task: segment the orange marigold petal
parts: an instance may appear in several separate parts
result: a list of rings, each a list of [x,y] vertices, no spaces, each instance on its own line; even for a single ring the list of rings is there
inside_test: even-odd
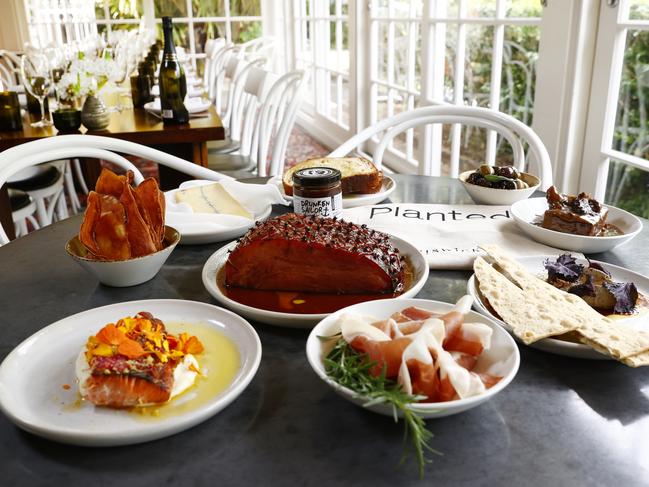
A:
[[[184,345],[183,351],[187,354],[199,354],[203,352],[204,348],[202,344],[198,338],[194,336],[191,336]]]
[[[104,344],[111,345],[119,345],[128,339],[124,333],[111,323],[105,326],[97,333],[96,337],[99,342]]]
[[[128,339],[119,345],[117,351],[119,354],[124,355],[129,358],[138,358],[146,353],[142,347],[139,343],[133,340]]]

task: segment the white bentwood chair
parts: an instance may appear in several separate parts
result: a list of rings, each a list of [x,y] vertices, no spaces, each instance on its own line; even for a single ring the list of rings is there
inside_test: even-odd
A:
[[[87,135],[62,135],[29,142],[0,152],[0,188],[14,174],[23,169],[53,160],[77,158],[89,158],[106,160],[125,170],[133,171],[135,185],[139,184],[145,179],[140,171],[129,161],[120,154],[128,154],[143,158],[185,173],[195,178],[211,180],[233,179],[228,176],[197,165],[177,157],[143,145],[110,137]],[[57,203],[63,192],[62,187],[57,197],[48,207],[47,212],[53,213]],[[4,229],[0,225],[0,246],[9,242]]]
[[[208,167],[220,171],[250,171],[256,169],[259,176],[281,174],[284,164],[284,155],[301,101],[301,92],[307,79],[307,71],[293,71],[280,76],[254,66],[248,66],[241,74],[246,76],[245,83],[236,86],[232,98],[233,110],[231,114],[230,132],[233,141],[239,141],[240,146],[238,150],[229,154],[208,153]],[[270,165],[267,161],[269,152],[271,155]]]
[[[383,120],[363,130],[349,139],[328,155],[332,157],[343,157],[353,151],[376,135],[383,133],[373,153],[372,161],[380,170],[385,151],[390,141],[403,132],[411,128],[433,124],[456,124],[476,126],[496,131],[508,141],[513,150],[514,166],[521,171],[525,171],[527,163],[535,163],[534,172],[541,180],[541,189],[545,190],[553,184],[552,166],[548,152],[538,135],[529,127],[513,117],[504,113],[485,108],[450,105],[436,105],[417,108]],[[524,142],[528,145],[527,158],[524,148]]]

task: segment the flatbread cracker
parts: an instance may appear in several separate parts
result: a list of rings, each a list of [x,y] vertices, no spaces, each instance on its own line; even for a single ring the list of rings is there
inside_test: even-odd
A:
[[[490,265],[486,260],[478,256],[474,262],[474,268],[480,289],[491,305],[505,322],[511,327],[514,334],[528,345],[541,339],[569,332],[575,330],[579,327],[579,323],[569,319],[563,319],[557,320],[555,316],[551,314],[551,310],[543,300],[533,301],[528,299],[523,291]]]
[[[644,366],[649,365],[649,351],[646,351],[639,354],[633,355],[622,359],[622,362],[629,366],[634,367]]]
[[[567,293],[538,278],[528,271],[519,263],[509,257],[497,245],[485,245],[480,247],[487,252],[489,257],[495,261],[505,276],[523,290],[524,300],[528,303],[532,302],[540,310],[546,311],[550,309],[550,314],[554,316],[561,316],[561,319],[578,325],[576,331],[580,336],[580,341],[600,352],[611,356],[619,360],[649,352],[649,333],[633,329],[602,316],[582,299],[575,295]],[[640,357],[628,361],[642,365],[649,365],[649,361]]]

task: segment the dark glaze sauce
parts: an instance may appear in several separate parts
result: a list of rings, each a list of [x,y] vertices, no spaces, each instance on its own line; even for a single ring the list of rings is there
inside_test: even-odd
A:
[[[259,309],[271,311],[298,314],[313,314],[330,313],[351,305],[372,300],[394,298],[404,293],[380,294],[346,294],[312,293],[293,291],[279,291],[257,290],[225,286],[225,265],[218,271],[216,279],[218,287],[224,295],[236,302]],[[414,281],[414,273],[412,265],[406,257],[404,268],[404,292],[410,288]]]

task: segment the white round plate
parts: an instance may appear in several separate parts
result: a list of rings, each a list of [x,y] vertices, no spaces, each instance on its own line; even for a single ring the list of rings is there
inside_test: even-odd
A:
[[[502,380],[479,396],[445,402],[413,405],[409,407],[425,418],[435,418],[453,415],[477,406],[499,393],[512,381],[518,370],[520,362],[519,350],[512,337],[492,320],[471,310],[465,318],[465,322],[474,322],[486,324],[493,329],[491,347],[480,355],[475,370],[479,372],[502,376]],[[315,373],[339,394],[355,404],[363,406],[368,400],[358,396],[351,390],[342,386],[327,376],[323,362],[333,343],[324,341],[317,337],[333,335],[341,331],[337,321],[341,313],[352,313],[375,316],[380,319],[389,317],[393,313],[410,306],[416,306],[443,314],[451,310],[454,304],[421,299],[389,299],[357,304],[340,310],[323,319],[311,332],[307,340],[306,349],[307,358]],[[366,406],[367,410],[392,417],[392,407],[381,404]]]
[[[613,360],[608,356],[600,353],[585,345],[552,338],[546,338],[534,343],[531,347],[550,353],[565,356],[584,359],[603,360]],[[610,273],[614,281],[621,282],[633,282],[641,294],[649,297],[649,278],[622,267],[595,260],[590,261],[600,265]],[[467,293],[474,298],[474,308],[486,316],[490,317],[506,329],[510,329],[507,324],[492,314],[482,301],[475,284],[475,275],[472,275],[467,283]],[[539,256],[529,256],[517,259],[524,267],[535,275],[544,278],[547,273],[542,263],[547,259],[555,260],[557,256],[541,255]],[[640,315],[632,315],[627,318],[616,318],[616,321],[640,330],[649,331],[649,322],[645,313]],[[578,258],[578,262],[586,264],[584,260]]]
[[[166,223],[178,230],[181,235],[180,245],[194,245],[226,241],[236,238],[244,234],[258,221],[263,221],[270,216],[272,209],[271,204],[263,211],[254,215],[255,220],[245,220],[235,217],[230,218],[235,223],[231,226],[226,226],[222,222],[229,219],[227,215],[216,215],[204,213],[184,213],[169,211],[175,203],[175,193],[180,190],[195,186],[214,184],[214,181],[200,180],[193,180],[181,184],[179,188],[165,192],[166,208]]]
[[[45,327],[17,346],[0,365],[0,410],[19,427],[36,435],[59,442],[84,446],[113,446],[139,443],[166,437],[190,428],[208,419],[226,407],[242,393],[255,375],[261,359],[261,345],[258,335],[248,322],[231,312],[206,303],[178,300],[142,300],[115,304],[93,309],[70,316]],[[77,392],[74,362],[89,337],[107,324],[125,316],[133,315],[141,311],[147,311],[164,321],[191,323],[212,327],[232,341],[240,354],[240,366],[232,381],[223,392],[217,393],[206,403],[195,409],[157,420],[139,420],[138,415],[121,410],[95,407],[87,402],[72,408]],[[62,389],[63,384],[69,384],[73,387],[67,392]]]
[[[353,194],[343,196],[343,208],[350,208],[381,203],[383,201],[389,197],[396,188],[396,182],[391,178],[384,174],[383,176],[382,187],[380,191],[376,193],[362,194]],[[279,188],[280,192],[285,199],[292,201],[292,197],[285,194],[281,176],[275,176],[268,181],[268,184],[274,184]]]
[[[187,108],[189,114],[197,114],[202,113],[208,110],[211,105],[210,101],[200,98],[188,98],[185,103],[185,107]],[[160,99],[158,98],[153,101],[149,102],[144,105],[144,109],[157,114],[161,114],[161,108]]]
[[[586,253],[597,253],[607,251],[632,239],[642,230],[643,224],[637,217],[626,211],[612,206],[606,206],[609,210],[607,222],[617,226],[625,234],[618,236],[602,237],[582,236],[559,232],[547,229],[533,223],[542,216],[548,208],[546,197],[528,198],[514,203],[511,208],[512,216],[520,228],[533,239],[539,242],[556,248]]]
[[[224,294],[217,284],[216,278],[219,271],[226,263],[230,250],[236,247],[237,243],[233,242],[218,250],[209,258],[203,268],[202,275],[203,284],[207,290],[217,301],[239,314],[247,318],[258,322],[291,328],[311,328],[317,323],[326,317],[329,313],[311,314],[298,314],[264,310],[243,304],[231,299]],[[391,241],[399,250],[401,254],[408,258],[414,269],[414,277],[412,286],[396,299],[410,298],[416,296],[426,282],[429,273],[429,269],[425,258],[415,246],[399,238],[392,236]]]

